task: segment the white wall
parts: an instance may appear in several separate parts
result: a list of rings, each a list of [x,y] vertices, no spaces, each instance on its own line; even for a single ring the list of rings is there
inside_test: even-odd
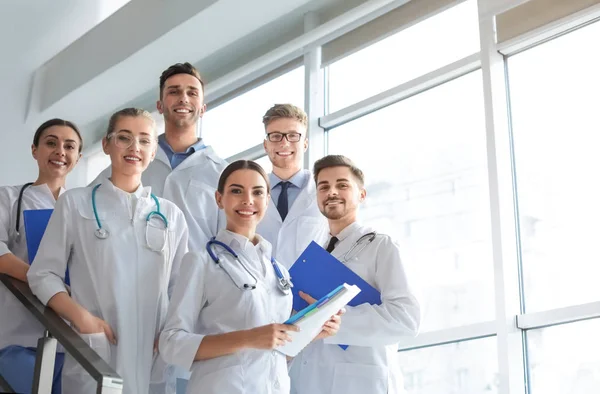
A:
[[[25,120],[27,115],[30,90],[34,71],[71,43],[124,4],[128,0],[57,0],[49,2],[34,0],[21,0],[12,2],[3,2],[0,17],[0,84],[2,91],[0,98],[0,116],[2,120],[0,153],[0,185],[19,184],[34,180],[37,176],[37,165],[31,156],[30,148],[35,130],[41,123],[27,124]],[[48,118],[55,117],[69,118],[69,114],[59,113],[51,113]]]

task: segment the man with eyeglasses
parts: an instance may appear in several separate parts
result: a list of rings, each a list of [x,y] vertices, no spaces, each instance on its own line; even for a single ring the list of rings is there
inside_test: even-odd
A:
[[[264,148],[273,166],[273,171],[269,175],[271,186],[271,200],[265,216],[257,228],[257,232],[272,244],[274,257],[287,268],[291,267],[312,240],[322,245],[328,237],[328,222],[321,214],[317,206],[315,185],[311,180],[311,171],[302,169],[303,157],[308,145],[307,134],[307,115],[302,109],[290,104],[277,104],[266,112],[263,118],[266,134],[264,142]]]

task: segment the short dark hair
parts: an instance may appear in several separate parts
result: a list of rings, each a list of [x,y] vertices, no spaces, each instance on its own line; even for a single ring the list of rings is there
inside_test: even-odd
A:
[[[360,186],[363,187],[365,178],[363,172],[348,158],[342,155],[329,155],[317,160],[314,164],[313,171],[315,183],[318,183],[318,176],[319,172],[326,168],[337,167],[341,166],[349,168],[351,172],[356,179]]]
[[[198,79],[201,85],[202,90],[204,93],[204,83],[201,77],[199,72],[193,65],[188,62],[183,63],[177,63],[172,65],[162,72],[159,82],[160,89],[159,91],[160,99],[162,99],[164,87],[166,80],[175,75],[180,74],[186,74],[191,75]]]
[[[51,127],[56,126],[63,126],[71,128],[75,132],[78,137],[80,143],[79,146],[79,153],[81,153],[83,146],[83,140],[80,132],[77,126],[73,122],[66,120],[58,118],[54,118],[47,121],[38,127],[34,135],[33,141],[33,145],[37,148],[39,144],[41,137],[44,131]]]
[[[270,193],[270,184],[267,173],[265,171],[259,164],[253,161],[249,160],[238,160],[228,165],[222,172],[219,179],[217,191],[221,194],[223,194],[228,177],[235,171],[245,169],[249,169],[258,172],[264,179],[266,183],[267,187],[267,193],[271,194]]]

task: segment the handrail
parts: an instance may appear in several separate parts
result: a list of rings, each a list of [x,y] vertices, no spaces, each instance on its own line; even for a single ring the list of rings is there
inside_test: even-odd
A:
[[[0,274],[0,280],[47,330],[51,337],[55,338],[64,348],[90,375],[97,383],[97,394],[112,394],[121,393],[123,384],[121,377],[59,316],[50,308],[45,306],[34,296],[26,283],[10,277],[6,275]]]
[[[15,393],[15,392],[6,380],[0,375],[0,388],[2,393]]]

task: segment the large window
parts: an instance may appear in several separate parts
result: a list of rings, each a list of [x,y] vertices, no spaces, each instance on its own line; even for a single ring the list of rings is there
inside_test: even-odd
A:
[[[418,14],[434,16],[392,29],[395,33],[365,48],[348,48],[346,55],[328,66],[310,64],[311,73],[324,70],[325,84],[305,84],[305,68],[300,67],[260,85],[208,111],[202,122],[202,137],[224,158],[244,153],[271,171],[271,163],[260,147],[264,139],[263,113],[275,103],[292,103],[303,107],[305,94],[326,99],[319,127],[308,130],[312,141],[324,141],[324,145],[310,147],[316,151],[347,155],[366,173],[367,198],[360,211],[360,221],[396,239],[422,307],[421,336],[401,339],[397,360],[408,394],[592,394],[600,388],[600,360],[599,351],[600,312],[594,312],[599,302],[600,252],[596,247],[600,234],[600,179],[596,174],[600,168],[600,112],[598,108],[600,57],[595,50],[600,32],[600,22],[578,29],[566,23],[571,32],[554,40],[544,33],[536,47],[531,34],[508,44],[492,44],[498,33],[489,16],[498,10],[483,1],[419,0]],[[89,172],[95,172],[105,165],[106,158],[98,156],[89,159]],[[522,47],[509,54],[506,45]],[[411,19],[399,7],[401,19]],[[355,104],[369,98],[366,106]]]
[[[592,320],[528,331],[529,362],[531,382],[531,394],[589,394],[598,392],[600,385],[600,357],[598,353],[600,349],[600,319]]]
[[[497,385],[497,360],[496,339],[492,337],[478,340],[459,342],[445,345],[407,351],[398,352],[398,359],[404,379],[405,388],[409,394],[498,394]]]
[[[423,330],[434,330],[494,319],[493,282],[488,201],[484,119],[481,72],[474,72],[329,131],[329,153],[343,154],[353,159],[366,175],[367,200],[362,210],[362,220],[382,232],[390,235],[400,243],[405,261],[421,279],[419,284],[423,309]]]
[[[329,91],[329,111],[333,112],[403,83],[479,51],[477,0],[468,0],[461,4],[423,21],[377,43],[361,50],[330,65],[328,77]]]
[[[264,140],[264,126],[262,122],[262,116],[273,104],[290,103],[302,108],[304,104],[304,67],[299,67],[235,98],[213,109],[209,108],[202,121],[202,136],[206,143],[212,146],[219,156],[226,158],[259,144]]]
[[[589,26],[509,58],[508,67],[510,84],[522,254],[526,312],[532,312],[600,300],[600,288],[597,281],[600,276],[600,250],[598,246],[600,238],[600,178],[598,174],[600,167],[600,113],[598,109],[600,86],[600,55],[595,51],[600,33],[600,22]]]

